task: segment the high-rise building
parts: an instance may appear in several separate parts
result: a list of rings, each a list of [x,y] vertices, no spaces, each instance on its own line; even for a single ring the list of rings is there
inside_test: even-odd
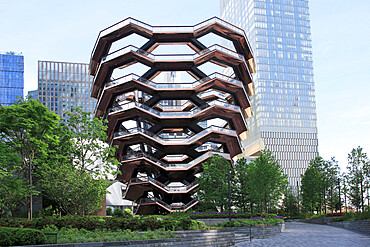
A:
[[[83,111],[92,113],[94,111],[96,100],[90,97],[90,90],[92,83],[92,78],[88,73],[88,64],[82,63],[59,62],[47,61],[38,61],[38,81],[37,98],[41,103],[60,116],[65,120],[65,112],[69,111],[71,112],[78,107],[82,107]],[[31,91],[31,95],[35,93]]]
[[[33,99],[38,99],[38,90],[30,90],[32,91],[28,91],[28,96],[29,96]]]
[[[310,27],[308,0],[221,0],[221,17],[225,20],[244,29],[248,37],[254,53],[256,72],[253,76],[255,88],[255,96],[250,97],[254,116],[248,119],[250,137],[243,141],[244,154],[249,155],[254,155],[264,148],[271,150],[288,177],[290,185],[294,187],[300,184],[300,177],[307,167],[310,160],[318,155],[315,96],[313,76],[312,55]]]
[[[17,96],[23,98],[24,80],[24,58],[22,54],[17,54],[13,52],[7,52],[0,55],[0,105],[5,105],[3,106],[11,105],[17,100]]]

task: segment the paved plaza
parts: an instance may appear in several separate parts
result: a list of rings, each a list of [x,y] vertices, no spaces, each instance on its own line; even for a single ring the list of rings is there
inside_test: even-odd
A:
[[[348,247],[370,247],[370,235],[363,234],[341,228],[324,225],[310,224],[298,222],[287,222],[285,231],[267,239],[253,239],[252,242],[245,242],[237,244],[236,246],[267,246],[298,247],[305,246],[314,247],[323,247],[321,246],[330,247],[339,247],[343,246]]]

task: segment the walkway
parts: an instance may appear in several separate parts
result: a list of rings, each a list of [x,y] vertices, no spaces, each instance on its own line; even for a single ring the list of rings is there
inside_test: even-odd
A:
[[[271,246],[275,247],[279,246],[284,247],[323,247],[321,246],[330,247],[370,247],[370,235],[362,234],[341,228],[324,225],[311,224],[299,222],[287,222],[285,232],[283,232],[267,239],[252,239],[252,242],[243,242],[236,245],[237,246]]]

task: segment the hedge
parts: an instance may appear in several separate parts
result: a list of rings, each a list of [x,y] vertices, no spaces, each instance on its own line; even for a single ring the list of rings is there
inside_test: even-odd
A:
[[[0,227],[0,246],[24,245],[42,244],[46,243],[46,236],[40,230],[27,228],[18,228],[4,227]]]
[[[187,215],[181,216],[178,215],[174,216],[152,215],[154,216],[147,216],[126,218],[114,217],[84,216],[65,216],[60,218],[52,217],[35,218],[32,220],[16,218],[8,218],[0,219],[0,226],[9,227],[26,227],[30,228],[43,229],[44,226],[50,225],[54,225],[59,229],[63,228],[63,227],[89,230],[100,229],[114,230],[119,229],[128,229],[132,231],[141,231],[162,229],[174,231],[177,230],[187,230],[191,229],[195,230],[196,226],[202,227],[192,220]]]
[[[191,212],[186,214],[191,217],[189,218],[194,219],[213,218],[229,218],[229,213],[227,212]],[[240,213],[230,212],[231,218],[247,218],[247,219],[255,217],[265,217],[265,214],[261,213]],[[277,217],[277,215],[275,214],[267,214],[267,217]]]

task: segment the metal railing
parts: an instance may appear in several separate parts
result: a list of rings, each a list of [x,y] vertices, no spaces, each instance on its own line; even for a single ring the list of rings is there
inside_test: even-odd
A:
[[[130,160],[140,158],[146,158],[152,162],[156,165],[157,165],[164,169],[173,168],[173,169],[184,168],[188,168],[193,166],[199,163],[204,160],[205,160],[214,155],[219,155],[225,158],[230,160],[230,155],[225,153],[216,152],[212,151],[207,152],[188,163],[184,164],[185,163],[172,164],[168,164],[157,159],[143,152],[140,153],[123,156],[121,160],[122,161]]]
[[[223,134],[227,134],[237,136],[236,131],[216,126],[210,126],[205,129],[189,137],[185,138],[165,138],[160,136],[140,127],[136,127],[128,129],[123,131],[117,132],[114,134],[114,138],[118,138],[124,136],[132,134],[142,133],[150,137],[152,137],[158,141],[162,143],[181,143],[186,144],[191,143],[203,136],[211,132],[222,132]]]
[[[141,77],[137,75],[132,73],[109,82],[105,84],[105,88],[112,87],[110,86],[121,84],[127,83],[127,82],[135,80],[146,84],[157,89],[167,89],[180,88],[178,89],[185,88],[195,88],[195,87],[211,80],[216,79],[224,80],[239,86],[243,86],[242,82],[235,79],[216,72],[200,80],[194,82],[184,83],[159,83],[148,80]]]
[[[191,201],[184,205],[179,206],[175,205],[170,205],[155,197],[152,198],[142,198],[140,199],[138,207],[136,211],[137,213],[137,211],[142,204],[147,203],[157,203],[161,205],[170,211],[185,211],[191,207],[193,205],[199,201],[196,199],[191,200]]]
[[[102,37],[108,35],[113,32],[130,24],[134,24],[143,28],[150,32],[193,32],[212,24],[217,23],[221,25],[238,33],[244,37],[249,47],[250,51],[252,51],[251,47],[244,31],[244,30],[217,17],[213,17],[204,21],[193,26],[152,26],[148,24],[130,17],[121,21],[102,30],[99,34],[94,46],[92,54],[93,54],[96,48],[98,41]]]
[[[166,191],[171,192],[182,192],[190,190],[191,190],[199,185],[198,184],[194,182],[188,185],[178,186],[168,186],[162,183],[151,177],[147,176],[143,177],[141,177],[133,178],[131,179],[129,184],[132,186],[133,183],[148,182],[157,186],[161,188]]]
[[[226,54],[230,55],[245,62],[244,57],[241,55],[227,48],[221,46],[216,44],[205,49],[198,53],[192,54],[173,54],[155,55],[132,45],[130,45],[115,51],[102,58],[102,63],[123,55],[128,53],[132,51],[136,53],[157,61],[175,61],[180,60],[180,61],[184,60],[186,61],[190,60],[194,60],[213,51],[219,51]]]
[[[122,105],[111,108],[108,111],[110,115],[119,111],[132,109],[136,107],[143,109],[147,111],[160,117],[190,117],[205,109],[215,105],[231,109],[231,110],[240,112],[240,107],[238,106],[233,105],[223,101],[218,100],[214,100],[214,101],[209,102],[205,105],[198,107],[193,108],[191,111],[187,111],[165,112],[160,112],[155,110],[150,107],[140,103],[136,102],[130,102],[122,104]],[[176,106],[166,106],[166,109],[170,109],[179,110]],[[186,105],[181,108],[181,109],[185,109]]]

